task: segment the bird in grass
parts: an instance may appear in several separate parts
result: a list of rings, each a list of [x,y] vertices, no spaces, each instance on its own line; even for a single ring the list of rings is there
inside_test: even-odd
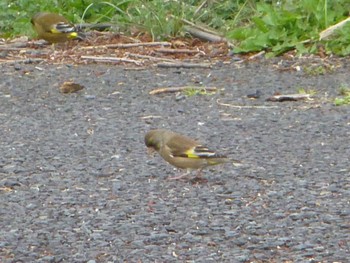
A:
[[[145,136],[145,145],[152,151],[157,151],[163,159],[172,165],[178,168],[187,170],[194,169],[198,170],[197,177],[200,175],[202,169],[209,166],[230,162],[237,163],[240,162],[231,159],[224,155],[214,152],[198,142],[188,137],[168,130],[160,129],[156,129],[148,132]],[[171,179],[179,179],[188,174],[186,174],[170,178]]]
[[[82,39],[85,37],[81,33],[77,32],[75,26],[69,22],[66,18],[58,14],[45,12],[40,12],[35,14],[31,20],[33,26],[38,35],[38,37],[47,41],[54,44],[55,43],[64,42],[71,39]]]

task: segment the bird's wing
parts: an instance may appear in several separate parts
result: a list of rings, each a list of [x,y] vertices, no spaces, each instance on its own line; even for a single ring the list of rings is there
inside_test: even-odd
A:
[[[201,158],[208,158],[221,157],[213,151],[212,151],[206,147],[201,145],[197,142],[187,137],[179,135],[174,135],[166,144],[166,145],[170,152],[173,157],[177,157],[192,158],[196,159]]]
[[[56,24],[55,24],[53,28],[51,30],[52,33],[71,33],[76,31],[75,27],[73,25],[65,23],[66,22],[60,22]]]
[[[222,157],[215,152],[211,150],[206,147],[201,145],[197,145],[197,146],[193,148],[186,152],[187,155],[192,158],[211,158]],[[195,157],[196,156],[198,157]]]
[[[164,146],[169,149],[170,154],[174,157],[189,157],[185,154],[190,151],[194,148],[199,144],[197,142],[185,136],[184,136],[177,134],[173,134],[170,139],[166,139],[164,143]]]

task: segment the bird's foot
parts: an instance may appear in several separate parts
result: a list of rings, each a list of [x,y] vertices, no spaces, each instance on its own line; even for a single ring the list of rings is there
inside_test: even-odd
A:
[[[184,173],[186,174],[182,174],[178,176],[170,177],[169,176],[168,180],[176,180],[185,179],[185,178],[188,174],[189,173]]]
[[[208,182],[208,180],[202,177],[198,176],[195,177],[189,181],[193,184],[197,184],[206,183]]]

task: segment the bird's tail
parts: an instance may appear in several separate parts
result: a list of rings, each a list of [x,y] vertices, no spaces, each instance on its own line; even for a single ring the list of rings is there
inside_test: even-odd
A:
[[[242,163],[240,161],[227,157],[226,155],[220,154],[211,150],[204,146],[200,145],[199,145],[182,155],[182,157],[192,158],[197,159],[202,159],[206,160],[207,164],[210,165],[215,165],[225,163],[231,163],[236,166],[238,166]]]
[[[231,163],[235,166],[241,166],[242,164],[242,162],[238,160],[232,159],[228,157],[224,156],[219,157],[217,156],[218,157],[214,157],[208,158],[206,159],[209,165],[214,165],[224,163]]]

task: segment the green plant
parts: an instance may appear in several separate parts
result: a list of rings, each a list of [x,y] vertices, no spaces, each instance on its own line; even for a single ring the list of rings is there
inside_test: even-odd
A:
[[[199,88],[189,87],[184,90],[184,95],[188,96],[189,97],[197,95],[212,95],[216,93],[214,92],[208,92],[205,88],[204,86],[201,90],[201,88]]]
[[[307,65],[303,66],[303,71],[304,69],[305,74],[315,76],[319,75],[323,75],[327,73],[333,72],[335,68],[333,65],[323,64],[315,64],[311,65]]]
[[[339,94],[342,96],[350,96],[350,89],[349,87],[345,85],[341,85],[340,89],[339,90]]]
[[[300,94],[306,94],[315,95],[317,93],[316,90],[310,89],[306,89],[301,87],[297,89],[299,95]]]
[[[339,106],[346,105],[350,104],[350,88],[345,85],[342,85],[339,90],[339,92],[342,97],[340,98],[335,98],[334,101],[335,106]]]
[[[269,52],[267,56],[273,56],[278,55],[292,49],[296,49],[300,53],[314,53],[318,51],[318,44],[324,45],[327,53],[333,52],[340,55],[345,55],[350,54],[350,50],[349,46],[350,42],[348,36],[350,32],[350,28],[344,27],[337,37],[337,38],[331,41],[319,41],[319,33],[330,25],[334,24],[347,16],[346,11],[350,3],[344,0],[333,2],[329,5],[327,0],[303,0],[299,1],[293,0],[285,0],[272,3],[267,3],[267,1],[261,1],[257,2],[254,15],[251,19],[251,22],[242,27],[234,29],[228,33],[229,37],[239,42],[238,46],[233,50],[238,53],[265,50]]]
[[[303,67],[304,71],[307,75],[314,75],[312,76],[319,75],[323,75],[328,71],[325,68],[320,65],[316,66],[305,66]]]
[[[233,51],[237,53],[267,51],[266,57],[278,55],[290,50],[297,50],[299,54],[308,53],[316,53],[321,50],[328,54],[346,55],[350,54],[350,21],[335,31],[326,39],[320,40],[319,33],[346,18],[350,9],[350,1],[346,0],[331,1],[325,0],[281,0],[277,1],[265,0],[227,0],[215,1],[193,0],[184,1],[172,0],[108,0],[101,2],[90,0],[59,0],[51,1],[39,0],[35,1],[19,0],[1,0],[0,5],[0,37],[13,37],[19,35],[34,35],[29,21],[34,14],[39,11],[58,12],[74,23],[83,22],[95,23],[102,22],[108,22],[114,24],[125,33],[132,32],[148,32],[154,40],[165,39],[184,35],[184,19],[201,26],[215,29],[235,43],[235,47]]]
[[[335,106],[341,106],[350,104],[350,96],[345,96],[347,97],[339,98],[335,98],[334,103]]]

